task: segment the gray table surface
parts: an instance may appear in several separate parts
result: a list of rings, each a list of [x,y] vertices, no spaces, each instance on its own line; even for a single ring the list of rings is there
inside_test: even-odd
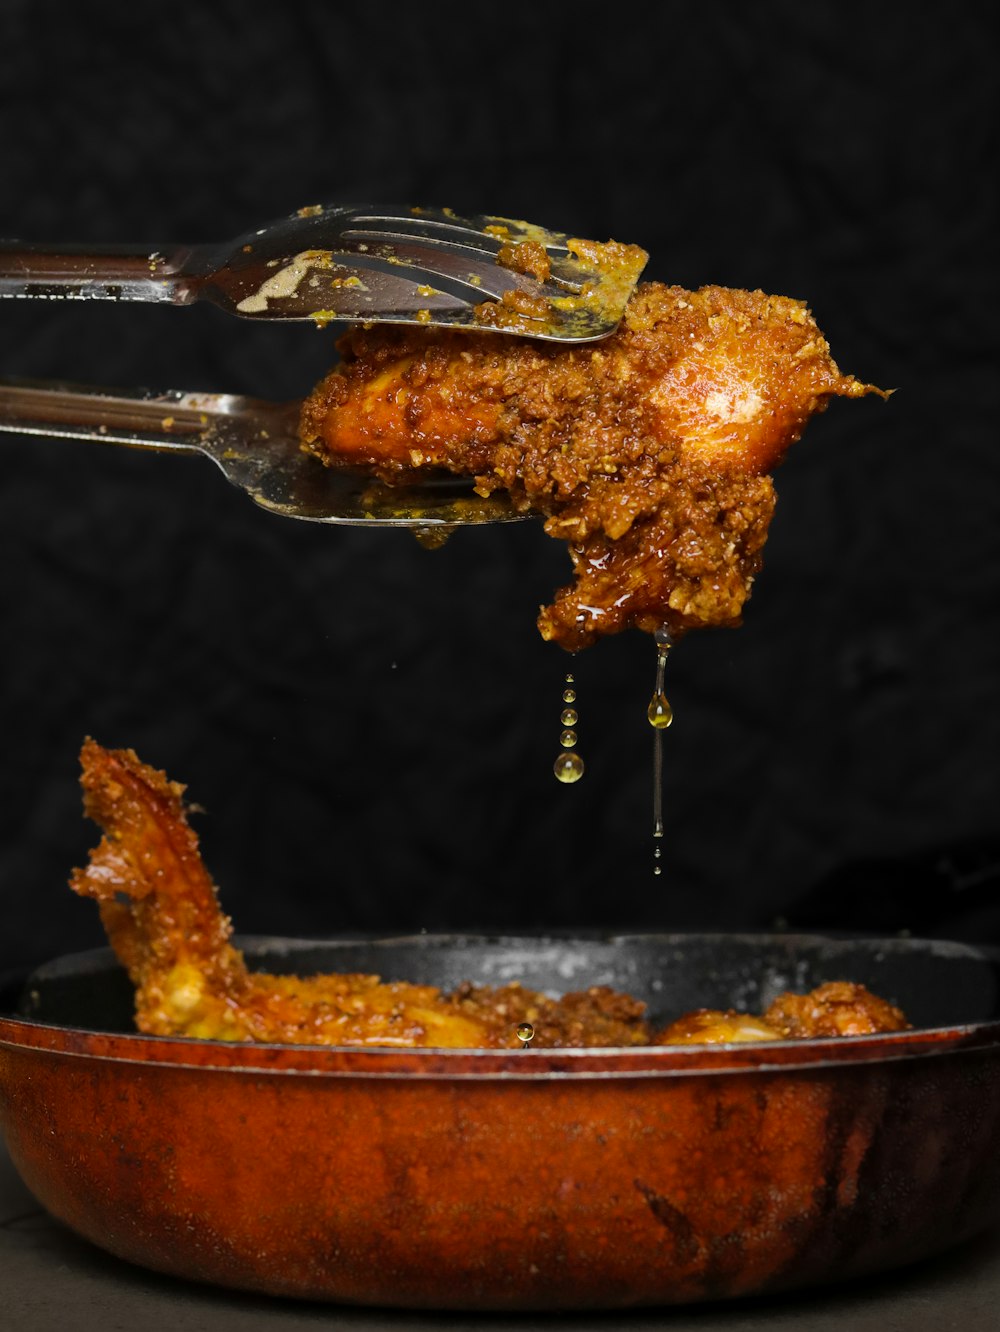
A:
[[[393,1312],[286,1301],[232,1292],[164,1277],[119,1261],[83,1240],[49,1217],[23,1186],[0,1139],[0,1329],[16,1332],[65,1332],[66,1328],[107,1332],[209,1332],[235,1330],[328,1328],[341,1332],[456,1332],[479,1328],[495,1332],[527,1332],[531,1329],[559,1329],[563,1332],[625,1332],[661,1328],[674,1332],[748,1332],[761,1329],[793,1329],[797,1332],[945,1332],[996,1332],[1000,1325],[1000,1231],[993,1231],[949,1254],[913,1268],[840,1287],[782,1297],[726,1304],[596,1315],[537,1316],[487,1316]]]

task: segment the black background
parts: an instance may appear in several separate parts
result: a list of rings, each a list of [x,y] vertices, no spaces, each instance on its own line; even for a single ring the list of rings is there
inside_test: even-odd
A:
[[[652,877],[649,700],[655,657],[648,638],[629,633],[571,659],[536,636],[535,609],[567,575],[566,553],[532,524],[458,533],[442,551],[425,552],[408,534],[325,529],[263,514],[204,464],[79,443],[0,436],[0,970],[101,941],[94,910],[63,887],[95,837],[80,815],[76,757],[83,736],[130,747],[189,786],[207,859],[240,930],[294,934],[472,928],[747,927],[778,922],[998,938],[998,584],[996,47],[989,4],[664,4],[636,6],[338,5],[301,0],[161,6],[5,0],[0,5],[0,234],[38,240],[221,241],[312,202],[423,203],[527,218],[574,234],[642,243],[655,280],[755,287],[808,299],[843,370],[899,390],[890,401],[839,402],[813,424],[778,474],[779,510],[744,628],[691,637],[673,654],[667,687],[677,718],[667,737],[665,874]],[[334,331],[236,321],[212,309],[7,302],[0,313],[0,373],[295,398],[333,361]],[[553,780],[563,673],[576,674],[585,778],[572,788]]]

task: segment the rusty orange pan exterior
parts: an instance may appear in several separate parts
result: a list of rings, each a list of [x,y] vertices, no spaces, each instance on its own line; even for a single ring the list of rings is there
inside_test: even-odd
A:
[[[715,1299],[835,1280],[912,1261],[953,1244],[1000,1219],[1000,1024],[993,1016],[877,1037],[761,1045],[582,1051],[411,1051],[230,1044],[146,1037],[121,1030],[84,1029],[39,1015],[44,1008],[86,1007],[103,986],[120,993],[121,979],[103,951],[50,968],[28,984],[25,1015],[0,1016],[0,1123],[23,1180],[52,1215],[118,1256],[160,1271],[247,1290],[371,1305],[470,1310],[580,1310]],[[987,951],[895,940],[886,978],[899,975],[903,956],[917,988],[961,975],[940,1001],[989,1008],[996,1002],[998,961]],[[640,990],[650,977],[628,959],[643,950],[628,938],[601,941],[588,981],[614,955]],[[722,951],[736,949],[741,976],[754,949],[749,936],[699,936],[694,962],[714,953],[723,985]],[[850,959],[836,950],[824,960],[781,944],[808,984]],[[562,955],[574,967],[594,941],[566,941],[536,955],[540,968]],[[477,980],[493,944],[478,940],[465,954]],[[280,945],[272,940],[261,956],[271,970]]]

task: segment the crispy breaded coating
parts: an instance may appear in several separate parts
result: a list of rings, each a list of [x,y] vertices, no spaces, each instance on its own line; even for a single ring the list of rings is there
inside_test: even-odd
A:
[[[840,373],[808,308],[797,300],[711,286],[693,292],[649,282],[638,287],[615,334],[594,344],[566,345],[486,334],[387,327],[353,328],[339,342],[341,361],[304,402],[301,426],[302,443],[326,462],[363,467],[392,483],[430,466],[473,476],[479,493],[508,490],[516,507],[545,514],[547,533],[568,543],[575,578],[538,617],[541,635],[572,651],[633,625],[651,633],[665,627],[674,639],[695,627],[738,624],[757,571],[775,503],[769,472],[832,396],[857,397],[878,390]]]
[[[909,1025],[901,1009],[872,993],[863,985],[840,980],[825,983],[804,996],[788,993],[779,996],[767,1009],[763,1019],[785,1038],[794,1039],[865,1035],[906,1029]]]

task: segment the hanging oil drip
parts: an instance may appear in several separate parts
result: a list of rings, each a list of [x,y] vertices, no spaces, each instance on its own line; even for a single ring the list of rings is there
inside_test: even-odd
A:
[[[571,673],[566,673],[562,698],[564,706],[560,719],[563,729],[558,740],[564,752],[560,753],[553,765],[554,774],[559,781],[568,784],[578,781],[585,771],[583,760],[576,751],[578,736],[575,728],[578,721],[578,714],[575,708],[571,706],[576,700],[575,680]]]
[[[664,693],[664,679],[666,664],[672,642],[668,631],[662,627],[654,636],[657,652],[656,674],[654,691],[647,710],[648,721],[654,730],[653,769],[653,805],[654,875],[662,874],[663,802],[663,733],[673,720],[672,709]]]

